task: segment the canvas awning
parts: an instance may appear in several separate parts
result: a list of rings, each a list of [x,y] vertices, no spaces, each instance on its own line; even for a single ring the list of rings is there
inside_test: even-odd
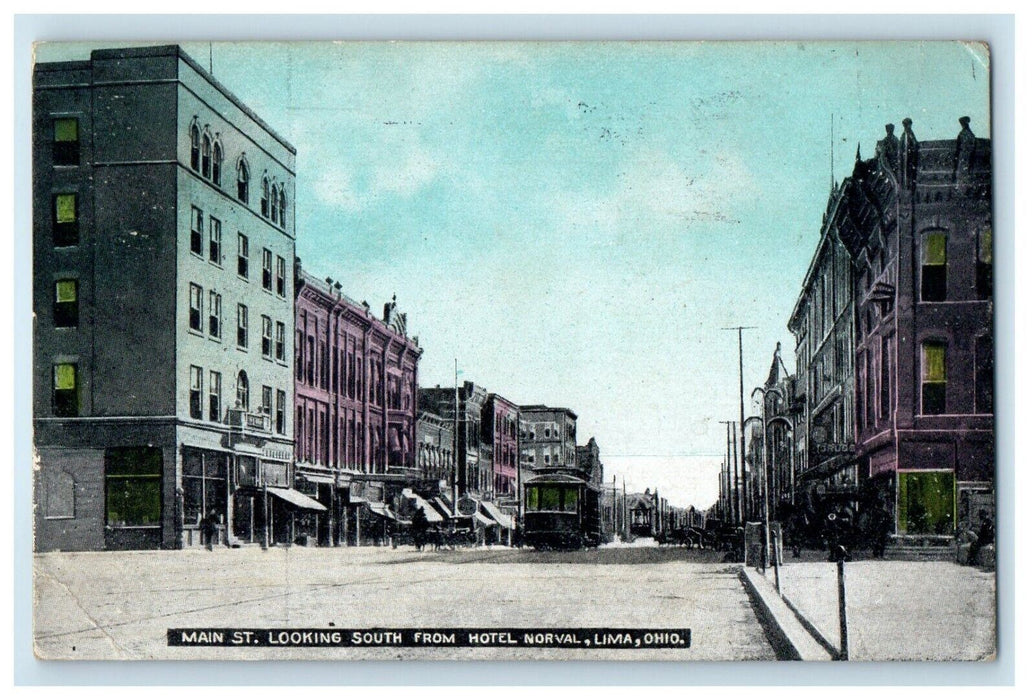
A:
[[[443,517],[423,498],[408,488],[402,489],[402,495],[407,498],[415,501],[417,507],[424,511],[426,518],[429,523],[438,523],[443,521]]]
[[[503,527],[507,529],[514,529],[514,523],[512,517],[504,513],[494,504],[484,500],[481,504],[490,517]]]
[[[300,509],[324,512],[328,509],[324,505],[300,492],[290,488],[272,487],[268,487],[267,492]]]
[[[474,515],[475,519],[484,526],[487,527],[497,526],[498,523],[492,519],[485,516],[480,512],[476,511]]]
[[[305,473],[298,474],[311,483],[331,484],[335,484],[335,477],[330,475],[325,475]]]
[[[432,501],[436,508],[440,511],[443,516],[448,518],[453,517],[453,511],[451,507],[440,497],[436,497]]]

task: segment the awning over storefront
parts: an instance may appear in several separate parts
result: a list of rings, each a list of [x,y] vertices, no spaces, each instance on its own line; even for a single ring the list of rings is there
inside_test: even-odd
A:
[[[300,509],[322,512],[328,510],[324,505],[300,492],[290,488],[268,487],[267,492]]]
[[[492,519],[485,516],[480,512],[476,511],[474,515],[475,519],[484,526],[487,527],[497,526],[499,524]]]
[[[324,475],[305,473],[298,474],[311,483],[328,484],[335,484],[335,477],[330,475]]]
[[[512,517],[504,513],[492,503],[484,500],[481,505],[485,510],[498,524],[506,529],[514,529],[514,523]]]
[[[408,524],[411,522],[400,517],[389,508],[385,503],[377,502],[368,502],[367,505],[370,511],[384,518],[404,524]]]
[[[433,499],[434,505],[438,508],[445,517],[453,517],[453,510],[441,497],[437,497]]]
[[[416,505],[424,511],[426,518],[429,523],[438,523],[443,521],[443,517],[424,499],[408,488],[402,489],[402,495],[407,498],[415,501]]]

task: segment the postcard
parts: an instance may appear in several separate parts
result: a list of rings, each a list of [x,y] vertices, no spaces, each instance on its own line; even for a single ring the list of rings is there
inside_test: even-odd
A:
[[[333,42],[37,43],[32,82],[33,511],[34,650],[39,659],[256,660],[648,660],[983,661],[997,658],[997,488],[995,451],[990,46],[962,41],[758,42]]]

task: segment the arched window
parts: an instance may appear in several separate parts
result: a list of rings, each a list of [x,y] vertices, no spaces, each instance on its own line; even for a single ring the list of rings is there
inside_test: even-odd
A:
[[[270,182],[268,178],[264,176],[262,180],[261,201],[261,213],[263,217],[269,217],[270,211],[269,205],[270,193]]]
[[[921,300],[933,302],[945,301],[947,294],[947,234],[941,230],[925,233],[922,240]]]
[[[279,223],[282,228],[285,228],[286,208],[285,189],[283,185],[279,189],[279,210],[280,214]]]
[[[212,158],[212,182],[218,186],[221,185],[221,168],[223,157],[223,150],[218,140],[213,143]]]
[[[279,201],[278,197],[279,187],[276,183],[272,187],[270,206],[270,219],[275,225],[279,220]]]
[[[248,165],[243,155],[238,161],[237,170],[237,196],[238,200],[246,204],[248,203],[249,195],[249,179],[250,177]]]
[[[190,142],[190,165],[193,170],[198,171],[200,163],[200,131],[196,123],[192,123],[189,130]]]
[[[211,138],[208,133],[204,133],[202,139],[202,169],[201,171],[204,178],[211,178],[212,150],[212,143]]]
[[[247,375],[245,371],[241,370],[238,375],[237,382],[237,407],[243,410],[247,411],[249,407],[249,384]]]

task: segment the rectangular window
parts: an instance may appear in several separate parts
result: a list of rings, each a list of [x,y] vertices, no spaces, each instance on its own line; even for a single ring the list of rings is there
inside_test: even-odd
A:
[[[927,415],[938,415],[946,412],[946,391],[947,385],[946,362],[946,344],[939,342],[925,342],[922,346],[922,396],[921,413]]]
[[[62,193],[54,196],[54,227],[53,232],[54,244],[57,248],[77,245],[79,230],[78,226],[77,195],[73,193]]]
[[[279,297],[286,297],[286,260],[282,257],[278,256],[277,259],[276,282],[276,291]]]
[[[929,233],[924,236],[922,247],[922,262],[921,301],[945,301],[947,294],[947,237],[945,233]]]
[[[193,206],[191,208],[191,223],[190,246],[190,251],[194,254],[202,256],[204,221],[204,216],[202,210]]]
[[[277,322],[276,325],[275,348],[275,359],[282,362],[285,360],[285,324],[282,322]]]
[[[190,417],[194,419],[202,419],[202,394],[203,390],[202,383],[202,368],[192,365],[190,368],[190,388],[189,405]]]
[[[55,300],[53,310],[55,327],[68,328],[76,327],[78,323],[78,295],[77,280],[71,279],[56,280],[55,287]]]
[[[198,332],[202,332],[202,288],[198,285],[191,283],[189,287],[189,325],[190,329]]]
[[[262,337],[261,346],[262,356],[269,359],[272,355],[272,321],[269,316],[261,315],[261,327]]]
[[[80,145],[78,129],[78,120],[74,118],[56,118],[53,123],[54,128],[53,155],[53,165],[78,165],[80,161]]]
[[[975,338],[975,413],[993,413],[994,409],[994,350],[993,339],[989,334]]]
[[[899,472],[898,521],[900,534],[913,535],[953,535],[955,513],[955,498],[956,486],[953,472],[932,471],[930,472]]]
[[[238,239],[238,275],[247,279],[249,274],[249,245],[247,236],[239,232]]]
[[[262,285],[264,289],[271,291],[273,290],[273,259],[272,252],[268,249],[264,248],[262,252]]]
[[[976,296],[981,299],[988,299],[992,297],[993,289],[993,276],[992,257],[993,249],[992,232],[990,227],[986,227],[979,233],[977,244],[976,283]]]
[[[261,391],[261,399],[260,412],[270,418],[272,415],[272,411],[273,391],[271,387],[264,385]]]
[[[79,415],[79,401],[77,365],[72,363],[60,363],[53,366],[53,411],[55,416],[62,417],[74,417]]]
[[[209,261],[217,265],[222,265],[222,244],[221,221],[213,217],[210,217],[209,250]]]
[[[242,304],[238,304],[237,311],[237,345],[242,348],[248,348],[248,310],[246,306]]]
[[[221,295],[215,292],[210,290],[209,295],[209,327],[208,331],[210,337],[218,339],[222,338],[222,306]]]
[[[277,390],[276,419],[275,427],[277,433],[282,435],[286,433],[285,416],[286,418],[286,392],[283,390]]]
[[[162,452],[160,448],[148,447],[109,448],[105,453],[106,524],[113,527],[136,526],[158,526],[161,521],[161,502]]]
[[[209,376],[209,420],[213,422],[221,422],[222,410],[221,411],[222,399],[221,372],[210,371]]]

